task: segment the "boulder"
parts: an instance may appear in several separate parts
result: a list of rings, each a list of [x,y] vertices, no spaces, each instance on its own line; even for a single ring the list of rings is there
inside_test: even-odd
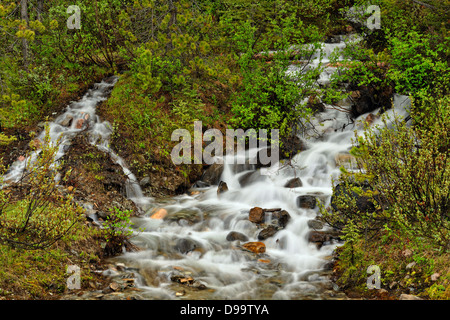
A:
[[[194,250],[198,247],[197,243],[194,241],[190,239],[186,238],[180,238],[176,241],[175,248],[176,250],[183,254],[185,254]]]
[[[248,242],[243,245],[243,249],[244,248],[252,252],[259,254],[259,253],[263,253],[266,251],[266,247],[264,243],[262,242]]]
[[[164,219],[167,215],[168,213],[166,209],[162,208],[158,209],[154,214],[152,214],[151,218],[154,219]]]
[[[200,180],[196,181],[192,186],[192,188],[206,188],[210,186],[211,185],[207,183]]]
[[[265,219],[265,213],[263,209],[259,207],[255,207],[251,209],[250,208],[249,216],[249,220],[254,223],[263,223]]]
[[[240,232],[232,231],[231,232],[230,231],[226,237],[226,240],[229,241],[237,241],[235,240],[244,241],[248,241],[248,237]]]
[[[289,213],[285,210],[279,210],[281,211],[277,211],[273,212],[272,217],[275,219],[277,219],[278,224],[281,228],[285,228],[291,217]]]
[[[423,300],[423,299],[417,296],[408,294],[401,294],[399,298],[399,300]]]
[[[151,184],[151,180],[149,176],[145,176],[147,177],[142,178],[140,182],[139,181],[140,186],[145,188],[146,187],[150,185]]]
[[[220,181],[219,186],[218,184],[217,194],[219,195],[229,190],[228,189],[226,182]]]
[[[334,240],[340,241],[341,240],[339,235],[337,232],[329,231],[310,231],[308,235],[308,241],[316,244],[319,249],[326,243],[328,243]]]
[[[372,125],[374,121],[378,119],[380,117],[377,115],[373,115],[375,114],[371,113],[366,117],[365,121],[368,125]]]
[[[285,139],[280,149],[280,157],[289,159],[305,149],[305,145],[301,139],[296,135],[291,135],[291,136]]]
[[[308,227],[315,230],[319,230],[323,228],[324,224],[323,222],[315,219],[312,219],[307,221]]]
[[[284,186],[286,188],[293,188],[302,187],[303,184],[302,183],[301,179],[298,177],[297,177],[289,180]]]
[[[82,129],[85,122],[85,119],[83,118],[79,119],[76,122],[76,129]]]
[[[278,229],[277,227],[273,225],[269,225],[258,234],[258,240],[264,240],[272,236],[277,233]]]
[[[73,120],[73,116],[69,115],[67,115],[60,123],[61,126],[70,127],[71,125]]]
[[[260,171],[259,170],[257,171],[251,171],[243,174],[238,180],[240,184],[241,187],[245,187],[252,184],[259,182],[262,182],[267,180],[267,176],[265,175],[261,175]]]
[[[303,195],[298,197],[297,198],[297,206],[300,208],[310,209],[314,209],[316,206],[316,197],[309,195]]]
[[[220,181],[220,179],[224,169],[224,164],[215,163],[211,165],[204,171],[200,180],[210,185],[217,185]]]

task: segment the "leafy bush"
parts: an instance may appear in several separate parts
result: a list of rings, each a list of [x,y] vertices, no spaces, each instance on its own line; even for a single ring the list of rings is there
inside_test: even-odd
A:
[[[82,218],[82,208],[74,204],[72,195],[63,196],[57,192],[57,182],[55,177],[62,164],[54,161],[58,146],[51,145],[47,126],[47,134],[42,145],[41,150],[34,163],[31,163],[31,157],[29,158],[25,172],[20,180],[0,189],[0,241],[15,247],[27,249],[43,249],[49,247],[68,234],[71,230]],[[61,179],[67,180],[69,173]]]
[[[113,255],[122,252],[122,247],[129,243],[129,239],[133,232],[131,228],[133,224],[130,219],[132,212],[131,210],[127,210],[123,211],[115,207],[112,209],[110,209],[110,213],[107,218],[103,225],[105,233],[105,238],[107,242],[105,249],[108,255]]]
[[[352,152],[357,158],[364,172],[353,174],[348,173],[341,176],[341,181],[350,185],[363,178],[369,186],[369,190],[355,187],[351,188],[356,192],[357,196],[347,194],[334,194],[341,204],[340,210],[335,210],[331,213],[323,210],[324,216],[336,226],[338,221],[342,226],[350,225],[362,226],[358,229],[360,234],[372,230],[378,231],[383,228],[397,230],[406,239],[418,242],[427,241],[437,247],[447,251],[450,247],[450,163],[449,159],[450,133],[449,111],[448,107],[449,97],[437,100],[422,101],[422,108],[428,109],[429,126],[425,123],[409,126],[397,117],[393,119],[383,116],[384,127],[368,128],[364,138],[360,137]],[[371,212],[363,212],[359,210],[348,210],[353,206],[348,201],[349,196],[354,203],[358,195],[368,197],[376,209]],[[412,118],[419,122],[421,116],[413,113]]]
[[[238,63],[242,78],[240,87],[234,97],[232,105],[232,111],[235,116],[231,123],[235,127],[246,129],[250,128],[259,129],[279,129],[282,140],[288,137],[292,130],[308,118],[311,113],[309,109],[301,105],[301,101],[308,95],[315,91],[314,84],[320,72],[320,68],[305,70],[301,68],[297,71],[290,73],[286,73],[292,64],[292,60],[310,59],[318,46],[316,42],[311,48],[303,45],[304,38],[298,30],[293,16],[289,16],[278,21],[272,21],[271,28],[271,33],[267,34],[261,40],[256,33],[257,29],[249,21],[234,27],[233,43],[239,53]]]

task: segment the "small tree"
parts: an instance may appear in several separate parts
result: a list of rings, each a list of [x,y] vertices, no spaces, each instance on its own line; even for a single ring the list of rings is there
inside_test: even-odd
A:
[[[47,125],[44,141],[41,146],[40,150],[36,150],[37,156],[34,162],[30,156],[24,172],[20,180],[5,186],[0,191],[0,242],[16,247],[27,249],[44,249],[49,247],[59,240],[66,236],[82,217],[81,213],[83,209],[73,202],[73,195],[60,195],[57,189],[58,183],[55,178],[62,163],[55,161],[55,158],[59,143],[53,144],[49,135],[49,129]],[[61,180],[66,181],[70,173],[70,170]]]

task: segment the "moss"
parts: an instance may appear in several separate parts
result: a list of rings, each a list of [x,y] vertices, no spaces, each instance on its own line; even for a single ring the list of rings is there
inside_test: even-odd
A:
[[[164,195],[184,192],[202,174],[202,165],[188,164],[174,165],[171,158],[171,151],[178,141],[171,141],[172,132],[177,129],[187,129],[193,134],[194,121],[202,121],[204,128],[215,128],[224,131],[227,127],[226,122],[229,117],[229,109],[226,104],[226,87],[224,90],[220,83],[206,83],[174,92],[159,92],[153,95],[144,94],[140,88],[136,86],[132,76],[125,72],[120,77],[113,90],[109,99],[98,108],[98,114],[113,124],[114,132],[112,136],[111,145],[120,156],[124,158],[139,179],[150,176],[150,189]]]
[[[392,237],[389,242],[385,239],[389,236],[384,236],[371,239],[367,242],[362,239],[357,240],[353,245],[353,261],[349,242],[337,249],[338,260],[333,271],[333,280],[347,293],[357,293],[363,297],[371,299],[396,299],[403,293],[413,294],[426,299],[449,299],[450,285],[450,253],[442,253],[432,249],[432,246],[427,246],[425,241],[420,244],[405,243],[397,238]],[[377,265],[381,272],[381,289],[387,290],[388,294],[382,293],[378,290],[371,290],[367,288],[367,280],[369,276],[366,269],[371,265]],[[431,275],[439,274],[438,278],[433,281]]]
[[[68,292],[67,283],[68,275],[66,272],[68,265],[78,265],[81,269],[81,289],[89,288],[89,281],[94,279],[98,282],[105,281],[93,273],[93,269],[102,268],[99,264],[101,261],[100,241],[101,241],[97,230],[83,224],[78,227],[78,232],[69,239],[58,243],[47,250],[25,250],[12,248],[6,245],[0,245],[0,299],[57,299],[59,295],[63,294]]]

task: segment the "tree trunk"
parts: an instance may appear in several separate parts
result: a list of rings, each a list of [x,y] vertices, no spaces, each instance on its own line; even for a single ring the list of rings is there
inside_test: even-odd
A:
[[[23,64],[26,70],[28,66],[28,42],[25,37],[22,40],[22,46]],[[27,25],[28,25],[29,20],[28,19],[28,10],[27,8],[28,0],[21,0],[21,4],[20,2],[21,8],[21,19],[26,21]]]
[[[41,23],[42,21],[43,5],[43,0],[39,0],[37,4],[37,18]]]

